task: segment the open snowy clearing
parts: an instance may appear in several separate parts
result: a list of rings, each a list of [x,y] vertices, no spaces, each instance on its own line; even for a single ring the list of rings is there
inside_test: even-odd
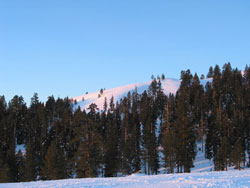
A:
[[[127,177],[115,178],[94,178],[78,179],[74,179],[51,181],[45,181],[22,183],[18,183],[0,184],[0,188],[8,188],[12,187],[19,188],[79,188],[130,188],[134,187],[139,188],[162,188],[166,187],[170,188],[183,187],[223,187],[227,188],[232,187],[243,188],[250,187],[250,170],[244,170],[240,171],[234,170],[235,171],[221,172],[204,172],[200,173],[178,174],[169,174],[149,176],[143,175],[132,175]]]

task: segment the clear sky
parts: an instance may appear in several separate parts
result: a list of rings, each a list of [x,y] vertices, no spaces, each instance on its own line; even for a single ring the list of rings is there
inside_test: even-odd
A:
[[[168,78],[179,78],[181,70],[191,69],[191,73],[206,74],[210,66],[217,64],[221,66],[226,62],[230,61],[233,67],[244,69],[245,65],[250,63],[250,0],[244,0],[122,0],[0,0],[0,95],[5,95],[8,101],[15,95],[22,95],[28,104],[34,92],[38,93],[41,100],[45,102],[48,96],[63,97],[67,96],[72,97],[82,95],[87,91],[92,92],[97,91],[101,88],[111,88],[128,84],[149,81],[151,76],[164,73]]]

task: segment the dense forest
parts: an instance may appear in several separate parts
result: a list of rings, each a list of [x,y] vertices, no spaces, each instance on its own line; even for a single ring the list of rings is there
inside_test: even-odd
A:
[[[177,173],[190,172],[198,149],[204,150],[206,158],[213,160],[214,164],[214,170],[227,170],[228,166],[235,166],[238,170],[250,163],[250,67],[246,66],[243,72],[237,69],[233,69],[228,62],[220,70],[220,66],[211,67],[206,77],[191,74],[190,70],[181,71],[181,84],[176,94],[164,95],[161,86],[161,80],[165,78],[152,77],[152,82],[148,90],[139,95],[136,90],[117,102],[112,99],[104,102],[104,110],[100,111],[95,104],[91,104],[86,111],[79,108],[73,110],[74,102],[68,98],[63,99],[50,96],[45,103],[39,101],[38,94],[35,93],[31,100],[30,106],[26,105],[22,96],[15,96],[7,103],[4,96],[0,96],[0,182],[11,182],[73,178],[98,177],[115,177],[140,172],[150,175],[158,173],[160,168],[166,168],[165,173]],[[25,145],[25,152],[15,150],[18,145]],[[204,88],[199,79],[207,79],[208,81]],[[196,142],[202,142],[202,148],[197,148]]]

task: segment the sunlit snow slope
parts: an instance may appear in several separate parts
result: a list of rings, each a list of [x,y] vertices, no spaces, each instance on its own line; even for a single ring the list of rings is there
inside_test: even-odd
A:
[[[9,188],[13,187],[20,188],[84,188],[135,188],[175,188],[179,187],[182,188],[211,187],[215,188],[219,187],[228,188],[245,188],[250,187],[250,170],[235,171],[213,172],[192,173],[188,174],[169,174],[149,176],[143,175],[132,175],[127,177],[111,178],[94,178],[78,179],[74,179],[51,181],[43,181],[24,183],[20,183],[0,184],[0,188]]]
[[[114,102],[119,101],[119,100],[127,95],[129,91],[132,92],[137,88],[137,92],[140,94],[147,90],[149,86],[151,83],[151,81],[143,83],[133,84],[132,84],[115,88],[111,89],[104,90],[103,94],[99,97],[98,96],[100,93],[100,91],[94,93],[86,94],[81,96],[75,97],[72,99],[77,101],[77,105],[75,105],[75,108],[79,106],[80,106],[82,110],[83,110],[88,108],[90,104],[95,103],[100,110],[104,109],[103,108],[105,96],[107,99],[108,104],[113,95],[114,99]],[[178,89],[180,84],[180,80],[174,79],[166,79],[161,81],[162,85],[162,88],[165,94],[173,93],[175,94]]]
[[[131,94],[137,87],[137,93],[141,94],[146,90],[147,90],[151,83],[151,81],[147,81],[149,82],[142,83],[132,84],[115,88],[111,89],[104,90],[103,94],[99,96],[100,92],[100,91],[76,97],[73,98],[74,102],[76,99],[77,103],[74,107],[76,109],[79,105],[82,110],[86,110],[89,106],[90,104],[95,103],[99,109],[99,110],[103,110],[104,100],[106,97],[107,99],[107,103],[109,104],[111,98],[114,97],[114,103],[115,103],[127,95],[130,90]],[[176,79],[166,79],[161,81],[163,91],[167,96],[170,92],[171,93],[175,94],[178,89],[180,85],[181,81]],[[211,79],[204,79],[206,80],[201,80],[201,83],[204,87],[206,83],[211,81]]]

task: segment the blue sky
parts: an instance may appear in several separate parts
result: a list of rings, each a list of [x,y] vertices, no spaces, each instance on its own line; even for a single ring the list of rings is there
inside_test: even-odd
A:
[[[199,0],[154,0],[73,0],[0,0],[0,95],[5,95],[8,101],[15,95],[22,95],[28,104],[34,92],[38,93],[41,100],[45,102],[48,96],[63,97],[67,96],[72,97],[84,94],[86,91],[91,92],[97,91],[101,88],[111,88],[132,83],[148,81],[153,73],[155,75],[163,73],[169,78],[179,78],[181,70],[190,69],[192,73],[204,74],[208,72],[209,67],[217,64],[221,66],[226,62],[230,61],[233,67],[244,69],[245,65],[250,63],[250,0],[211,0],[207,1]]]

